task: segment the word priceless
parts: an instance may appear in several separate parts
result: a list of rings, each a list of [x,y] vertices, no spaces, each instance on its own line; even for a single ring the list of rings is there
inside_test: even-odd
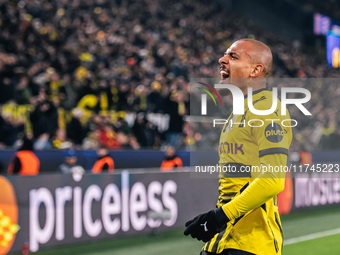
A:
[[[78,183],[71,183],[68,185],[62,185],[54,189],[47,187],[41,187],[29,190],[29,235],[30,251],[35,252],[39,250],[40,245],[47,245],[56,242],[60,244],[71,243],[78,239],[89,240],[96,237],[105,236],[105,234],[114,235],[120,232],[143,231],[147,228],[158,228],[162,224],[166,226],[173,226],[177,220],[178,208],[177,202],[174,197],[177,191],[177,185],[172,179],[166,179],[166,182],[152,181],[147,184],[140,182],[130,183],[129,172],[122,172],[120,182],[103,185],[99,183],[81,182],[82,176],[78,179],[73,179]],[[171,216],[169,219],[155,219],[150,216],[149,212],[161,213],[166,210],[169,211]]]

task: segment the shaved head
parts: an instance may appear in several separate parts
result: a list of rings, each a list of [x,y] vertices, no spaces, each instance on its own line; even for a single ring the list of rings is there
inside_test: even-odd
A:
[[[251,44],[252,48],[251,52],[248,52],[248,53],[254,64],[259,64],[263,65],[263,73],[266,78],[270,73],[272,69],[273,60],[273,56],[272,52],[268,46],[262,42],[252,39],[242,39],[236,42],[246,42],[250,44]]]
[[[272,53],[269,47],[265,44],[259,41],[252,39],[241,39],[236,42],[236,43],[241,42],[246,42],[246,43],[251,45],[251,49],[248,53],[251,59],[254,64],[259,64],[263,65],[263,71],[264,77],[266,77],[270,74],[272,67],[273,58]]]
[[[251,39],[242,39],[233,43],[219,60],[220,66],[220,71],[221,83],[228,84],[232,84],[238,86],[246,95],[247,91],[247,87],[251,87],[254,89],[259,89],[265,87],[266,85],[265,79],[258,79],[254,80],[254,78],[264,78],[268,77],[271,71],[273,58],[270,48],[265,44],[259,41]]]

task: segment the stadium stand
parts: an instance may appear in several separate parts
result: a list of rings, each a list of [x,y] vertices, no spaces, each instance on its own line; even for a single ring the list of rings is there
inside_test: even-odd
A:
[[[189,130],[188,124],[182,118],[189,113],[189,77],[213,77],[217,75],[217,60],[234,40],[249,37],[264,41],[271,46],[275,58],[273,78],[335,78],[340,76],[335,70],[327,68],[323,46],[306,47],[302,41],[296,40],[292,41],[258,27],[249,18],[225,9],[218,2],[185,0],[180,2],[142,0],[144,1],[104,0],[39,2],[40,1],[0,1],[0,103],[2,111],[0,121],[0,143],[2,148],[17,148],[21,137],[26,133],[35,135],[35,149],[64,149],[72,147],[83,149],[96,149],[101,143],[112,149],[160,148],[167,142],[181,149],[187,149],[189,142],[199,144],[200,136]],[[323,87],[312,86],[312,95],[318,96],[312,105],[313,118],[296,130],[295,138],[309,150],[328,149],[340,149],[339,116],[334,110],[337,97],[340,93],[336,86]],[[312,1],[309,9],[318,8],[317,1]],[[306,1],[298,1],[306,9]],[[325,9],[333,1],[326,1]],[[336,17],[338,9],[333,9]]]

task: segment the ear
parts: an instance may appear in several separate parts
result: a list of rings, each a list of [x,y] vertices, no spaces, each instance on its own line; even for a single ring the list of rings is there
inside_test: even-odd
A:
[[[251,78],[255,78],[259,77],[263,74],[263,70],[264,68],[262,64],[256,64],[253,70],[250,75]]]

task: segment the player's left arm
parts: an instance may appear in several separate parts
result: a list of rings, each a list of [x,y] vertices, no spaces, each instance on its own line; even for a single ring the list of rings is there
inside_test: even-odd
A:
[[[251,130],[251,134],[257,143],[259,149],[260,165],[262,172],[240,195],[222,207],[229,220],[233,220],[250,211],[257,208],[279,193],[284,189],[285,179],[285,169],[287,162],[288,151],[292,138],[292,131],[290,125],[290,121],[286,121],[282,122],[283,119],[290,119],[289,113],[283,118],[274,113],[269,115],[262,116],[254,115],[251,112],[248,117],[252,119],[262,120],[265,124],[260,127],[253,127]],[[268,119],[275,120],[268,122]],[[259,126],[258,124],[254,124],[254,126]],[[276,167],[276,170],[270,170],[272,169]]]
[[[254,209],[259,207],[264,203],[279,193],[284,189],[285,178],[283,172],[265,172],[258,177],[238,196],[228,203],[223,206],[200,215],[189,221],[184,225],[186,226],[185,235],[190,235],[194,238],[206,242],[212,238],[217,233],[231,220],[235,219]],[[269,164],[286,164],[287,155],[275,154],[261,156],[261,164],[264,165],[269,166]]]
[[[284,189],[285,179],[285,175],[284,171],[267,171],[258,176],[242,193],[230,202],[222,206],[224,212],[230,221],[231,220],[235,219],[245,214],[250,211],[259,207],[270,199],[275,196],[279,193]],[[269,154],[261,157],[261,166],[286,166],[287,159],[287,155],[281,154]]]

